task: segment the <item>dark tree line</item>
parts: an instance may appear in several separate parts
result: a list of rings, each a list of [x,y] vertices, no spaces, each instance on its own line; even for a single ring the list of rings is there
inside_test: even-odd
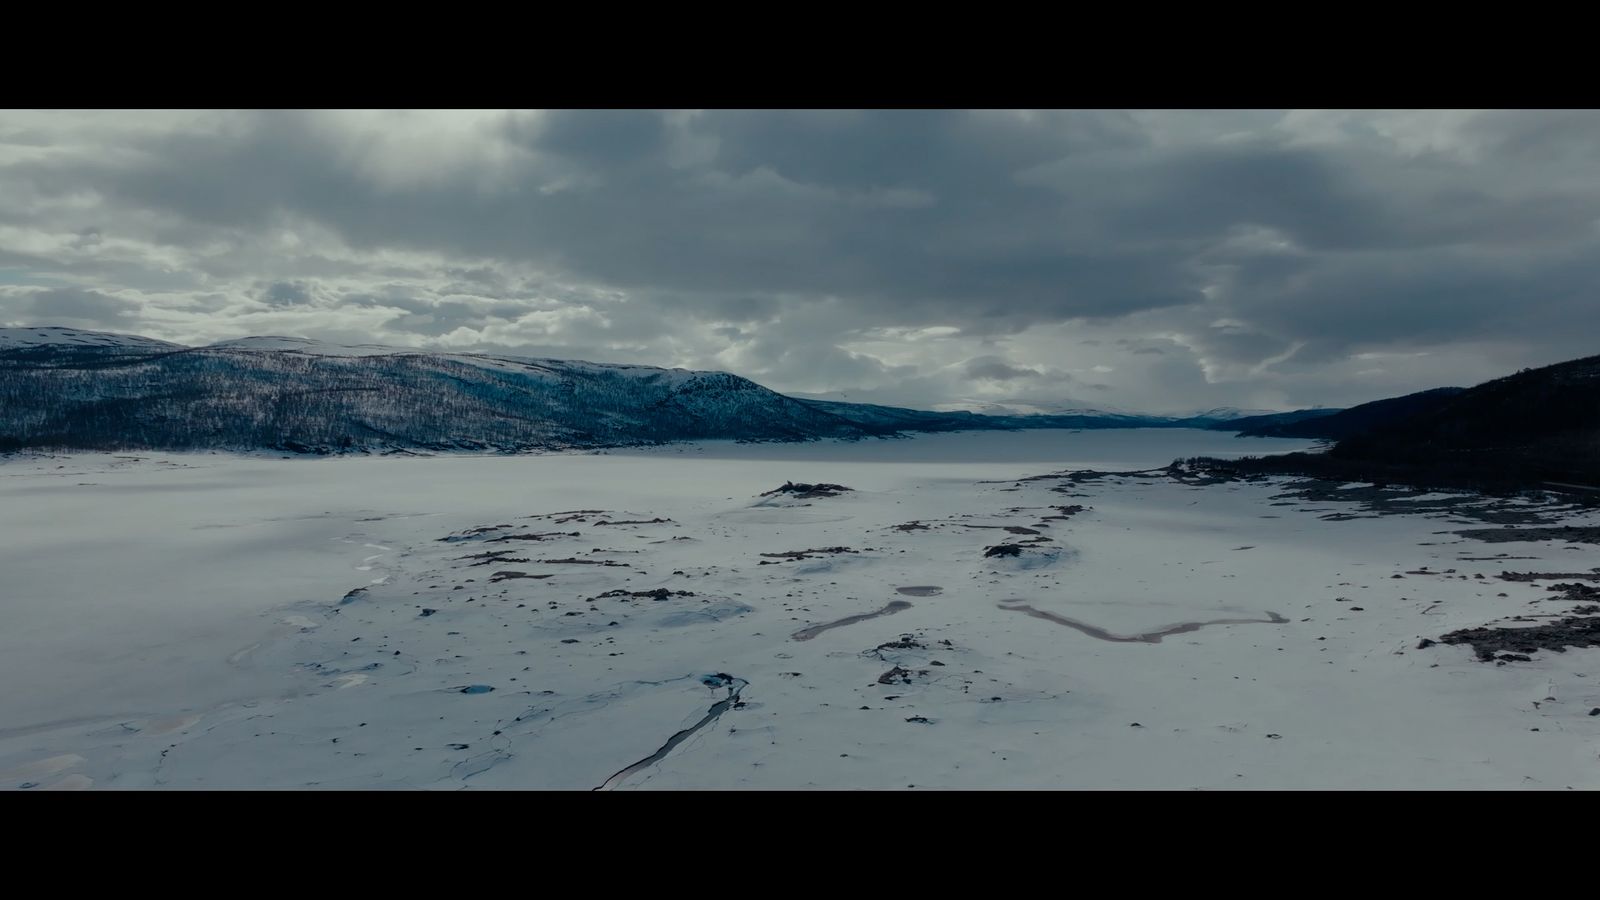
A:
[[[1408,403],[1368,404],[1367,408],[1405,409],[1405,415],[1371,414],[1365,427],[1343,437],[1326,454],[1293,454],[1232,460],[1198,459],[1193,465],[1223,474],[1299,474],[1340,479],[1502,491],[1562,486],[1584,494],[1600,494],[1600,356],[1519,372],[1463,391],[1427,392],[1397,399]]]

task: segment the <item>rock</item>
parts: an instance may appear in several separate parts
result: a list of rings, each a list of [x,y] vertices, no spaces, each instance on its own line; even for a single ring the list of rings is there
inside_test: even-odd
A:
[[[1587,615],[1591,610],[1581,607],[1571,611],[1581,614],[1529,627],[1500,628],[1490,627],[1459,630],[1442,636],[1439,641],[1452,644],[1471,643],[1481,661],[1526,661],[1529,654],[1544,650],[1563,652],[1569,647],[1600,647],[1600,616]],[[1580,585],[1555,585],[1550,590],[1563,590],[1567,600],[1586,599],[1584,592],[1570,590]],[[1528,621],[1522,617],[1513,617],[1513,621]],[[1516,651],[1507,654],[1500,651]]]
[[[615,598],[646,598],[656,601],[665,601],[675,596],[686,597],[696,596],[693,592],[685,591],[673,591],[666,588],[658,588],[653,590],[641,591],[629,591],[622,589],[617,589],[603,593],[592,598],[588,598],[591,602],[598,599]]]
[[[817,555],[850,553],[854,554],[860,552],[844,546],[836,546],[796,551],[788,551],[773,553],[761,553],[760,555],[767,558],[796,561],[810,559]],[[776,563],[762,562],[761,564],[778,564]]]
[[[912,673],[910,671],[898,666],[894,666],[888,671],[878,677],[877,683],[886,685],[898,683],[905,684],[911,684],[910,677]]]
[[[769,496],[785,493],[792,494],[799,499],[808,499],[837,496],[841,493],[854,490],[843,485],[822,483],[814,484],[797,483],[786,481],[783,485],[771,491],[764,492],[759,496]]]
[[[893,650],[926,649],[926,645],[917,640],[914,634],[908,633],[903,633],[898,640],[881,644],[874,648],[874,652],[888,649]]]

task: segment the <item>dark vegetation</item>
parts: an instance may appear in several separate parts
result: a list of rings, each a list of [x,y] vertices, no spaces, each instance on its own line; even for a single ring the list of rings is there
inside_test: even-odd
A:
[[[1440,389],[1369,404],[1279,429],[1280,434],[1291,428],[1318,430],[1324,435],[1338,433],[1339,441],[1326,453],[1301,453],[1227,460],[1196,458],[1185,462],[1194,471],[1228,477],[1292,474],[1331,480],[1405,484],[1422,487],[1461,488],[1501,493],[1530,489],[1556,490],[1600,501],[1600,355],[1521,372],[1467,389]]]
[[[1376,401],[1320,415],[1304,414],[1324,412],[1315,410],[1238,420],[1234,423],[1243,436],[1323,439],[1340,440],[1437,408],[1465,389],[1447,386],[1400,397]]]

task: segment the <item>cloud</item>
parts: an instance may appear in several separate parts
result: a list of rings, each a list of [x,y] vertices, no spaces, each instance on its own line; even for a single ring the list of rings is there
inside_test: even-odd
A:
[[[1018,379],[1038,377],[1042,373],[1038,370],[1009,364],[999,357],[989,356],[970,359],[966,365],[966,373],[970,378],[997,381],[1010,381]]]
[[[312,303],[312,295],[309,286],[304,282],[278,281],[268,284],[260,293],[259,298],[269,306],[284,307]]]
[[[125,320],[136,310],[136,305],[124,299],[92,290],[69,288],[35,290],[0,287],[0,309],[9,319],[21,321],[60,322],[85,327],[96,327]]]
[[[0,112],[0,317],[10,322],[79,324],[197,342],[268,330],[332,339],[730,368],[787,391],[860,391],[889,402],[936,403],[998,390],[1043,401],[1079,386],[1103,385],[1106,403],[1149,408],[1350,403],[1448,382],[1462,383],[1594,351],[1582,323],[1600,320],[1600,114],[1587,111],[543,111]]]

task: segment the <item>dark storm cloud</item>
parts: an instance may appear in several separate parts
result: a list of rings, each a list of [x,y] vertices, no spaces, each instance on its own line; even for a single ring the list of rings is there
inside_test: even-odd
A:
[[[1011,365],[996,356],[970,359],[966,365],[966,373],[970,378],[1000,381],[1010,381],[1016,379],[1038,377],[1041,373],[1036,369]]]
[[[1131,139],[1093,118],[1068,119],[1043,129],[967,113],[858,114],[841,124],[800,114],[711,114],[691,130],[716,142],[717,156],[707,165],[679,169],[669,163],[659,114],[566,112],[531,124],[506,126],[526,153],[507,162],[509,190],[475,191],[471,167],[403,190],[361,176],[350,155],[303,113],[263,113],[226,132],[163,134],[145,140],[139,162],[80,173],[129,204],[171,212],[182,221],[167,236],[198,239],[201,225],[260,229],[289,214],[323,222],[360,247],[399,246],[540,262],[598,282],[657,291],[848,296],[887,320],[912,323],[930,315],[960,319],[979,330],[1005,330],[1070,315],[1108,316],[1199,299],[1180,259],[1137,249],[1076,246],[1056,236],[1066,221],[1060,200],[1014,179],[1017,168],[1082,148],[1117,146]],[[880,156],[896,147],[919,149],[901,164]],[[767,120],[790,122],[768,137],[752,127]],[[47,180],[49,174],[32,167],[26,175]]]
[[[271,306],[284,307],[311,303],[313,299],[309,286],[303,282],[278,281],[267,285],[260,293],[259,298],[265,303]]]
[[[1591,110],[1501,110],[1485,112],[1475,118],[1463,128],[1468,135],[1482,142],[1488,153],[1503,160],[1552,162],[1564,159],[1588,157],[1592,159],[1600,142],[1600,118]]]
[[[29,295],[26,300],[28,310],[42,320],[68,320],[98,324],[115,322],[132,311],[135,306],[127,301],[95,291],[72,288],[62,288],[42,291]]]
[[[603,169],[656,158],[664,151],[668,128],[658,112],[638,110],[553,110],[533,122],[513,117],[507,120],[505,130],[511,141],[535,151],[558,154],[583,166]]]
[[[1447,372],[1466,382],[1506,363],[1535,364],[1594,350],[1583,323],[1600,320],[1600,114],[1586,111],[1303,113],[1299,112],[709,111],[623,111],[346,113],[0,114],[0,266],[40,279],[0,295],[7,321],[53,316],[133,330],[145,319],[166,337],[232,336],[219,322],[462,348],[560,348],[639,361],[729,367],[787,388],[824,391],[858,387],[930,401],[968,390],[1059,392],[1071,370],[1130,405],[1291,403],[1336,392],[1397,392]],[[84,290],[45,301],[45,278],[69,279]]]

